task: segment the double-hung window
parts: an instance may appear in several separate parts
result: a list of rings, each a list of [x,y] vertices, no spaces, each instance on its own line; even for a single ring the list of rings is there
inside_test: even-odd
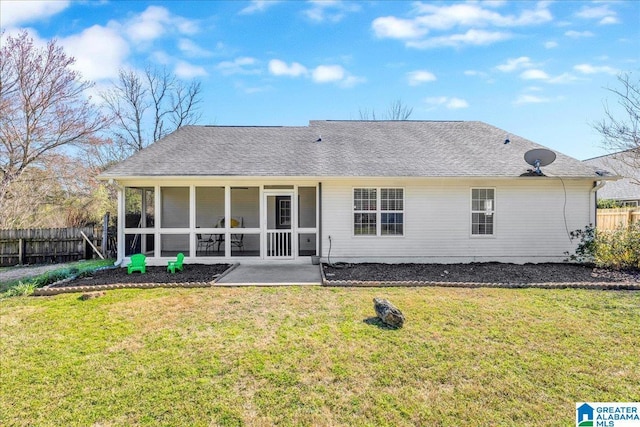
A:
[[[471,234],[480,236],[483,235],[494,235],[495,221],[495,189],[491,188],[473,188],[471,192]]]
[[[402,236],[404,233],[404,190],[401,188],[354,188],[353,193],[354,208],[353,221],[354,236]]]

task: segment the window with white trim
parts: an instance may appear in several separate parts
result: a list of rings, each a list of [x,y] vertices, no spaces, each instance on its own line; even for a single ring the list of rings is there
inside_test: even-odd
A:
[[[471,235],[494,235],[495,207],[495,189],[489,188],[473,188],[471,192],[471,212],[472,216],[471,223]]]
[[[354,188],[353,193],[354,207],[353,226],[355,236],[402,236],[404,233],[404,189],[400,188]]]

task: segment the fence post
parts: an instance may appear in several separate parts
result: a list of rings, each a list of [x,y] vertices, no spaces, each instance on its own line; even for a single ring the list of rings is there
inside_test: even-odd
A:
[[[108,243],[108,226],[110,214],[110,212],[106,212],[106,213],[103,218],[102,239],[102,254],[106,255],[107,257]]]
[[[25,253],[25,242],[23,238],[19,238],[18,253],[18,260],[20,265],[24,265]]]

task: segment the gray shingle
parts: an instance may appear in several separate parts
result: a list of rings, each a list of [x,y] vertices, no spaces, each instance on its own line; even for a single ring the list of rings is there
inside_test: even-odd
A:
[[[602,189],[598,191],[598,198],[603,199],[628,200],[640,200],[640,174],[640,170],[629,165],[633,163],[630,160],[624,161],[619,158],[632,154],[629,152],[620,152],[585,160],[584,163],[597,170],[605,170],[623,177],[624,178],[614,182],[607,183]]]
[[[506,131],[478,121],[311,121],[307,127],[260,127],[186,126],[104,172],[102,178],[161,176],[235,176],[400,177],[460,177],[464,176],[501,177],[519,176],[531,168],[523,160],[524,153],[531,149],[544,147]],[[597,177],[593,169],[573,158],[557,153],[556,161],[542,170],[548,175],[570,177]],[[508,134],[511,143],[503,144]]]

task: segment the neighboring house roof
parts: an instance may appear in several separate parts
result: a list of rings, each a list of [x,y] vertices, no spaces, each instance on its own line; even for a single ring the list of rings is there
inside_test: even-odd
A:
[[[299,127],[203,126],[185,126],[101,174],[101,178],[167,176],[280,176],[349,177],[513,177],[521,175],[531,168],[523,159],[524,153],[531,149],[544,147],[495,127],[479,121],[311,121],[309,126]],[[599,178],[594,170],[576,159],[557,153],[556,161],[542,170],[548,176]],[[503,143],[508,137],[510,144]]]
[[[626,200],[640,200],[640,168],[631,167],[628,159],[625,163],[624,158],[634,153],[637,157],[637,151],[631,150],[619,152],[584,160],[584,163],[594,168],[607,170],[624,178],[614,182],[608,182],[602,189],[598,190],[598,198],[603,199]]]

